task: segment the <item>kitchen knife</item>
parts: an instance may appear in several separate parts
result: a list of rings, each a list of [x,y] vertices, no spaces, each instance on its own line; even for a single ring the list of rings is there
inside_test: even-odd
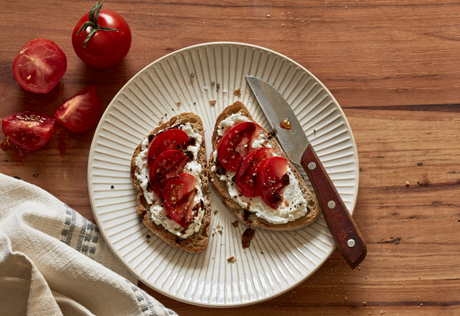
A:
[[[268,120],[279,143],[289,158],[294,164],[301,165],[306,172],[313,186],[326,222],[338,248],[352,269],[364,260],[367,253],[367,247],[361,234],[325,169],[307,138],[303,129],[290,106],[280,93],[271,85],[265,81],[252,76],[246,76],[246,79]]]

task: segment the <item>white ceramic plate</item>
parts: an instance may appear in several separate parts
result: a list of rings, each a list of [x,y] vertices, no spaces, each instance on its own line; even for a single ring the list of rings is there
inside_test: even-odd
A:
[[[136,217],[136,195],[130,179],[130,162],[133,151],[144,138],[158,123],[179,113],[192,111],[200,115],[204,123],[208,157],[211,152],[211,137],[217,116],[227,106],[238,100],[246,104],[256,120],[267,129],[268,124],[245,79],[245,75],[252,75],[268,81],[278,89],[292,106],[308,137],[326,168],[349,210],[353,212],[357,196],[359,173],[357,150],[350,127],[341,108],[323,84],[302,66],[279,53],[248,44],[221,42],[202,44],[182,49],[157,60],[138,73],[119,91],[106,110],[96,130],[89,155],[88,174],[89,195],[95,218],[104,237],[115,254],[133,274],[150,287],[170,297],[191,304],[212,307],[234,307],[257,303],[284,293],[309,277],[322,265],[335,249],[334,242],[322,217],[309,227],[291,232],[272,232],[258,229],[248,249],[242,250],[241,237],[246,227],[240,224],[236,229],[231,224],[236,218],[221,202],[217,194],[211,189],[212,209],[219,211],[212,215],[211,229],[220,224],[224,227],[222,233],[213,233],[206,250],[198,254],[192,254],[170,246],[151,233]],[[233,264],[226,262],[232,255],[238,260]],[[234,95],[234,89],[241,89],[241,97]],[[210,105],[210,100],[217,100],[215,106]]]

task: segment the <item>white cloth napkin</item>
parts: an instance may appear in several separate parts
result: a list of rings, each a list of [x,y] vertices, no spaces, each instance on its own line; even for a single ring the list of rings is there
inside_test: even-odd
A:
[[[72,209],[42,189],[20,180],[0,174],[0,315],[80,315],[146,315],[165,316],[178,315],[173,311],[168,309],[135,285],[137,281],[116,258],[105,243],[97,227]]]

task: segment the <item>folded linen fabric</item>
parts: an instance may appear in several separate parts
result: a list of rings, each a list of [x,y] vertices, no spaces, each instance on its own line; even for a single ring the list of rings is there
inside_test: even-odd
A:
[[[96,226],[69,207],[48,193],[36,186],[14,178],[0,174],[0,315],[110,315],[148,315],[169,316],[178,314],[164,306],[135,285],[137,281],[113,254],[105,243]]]

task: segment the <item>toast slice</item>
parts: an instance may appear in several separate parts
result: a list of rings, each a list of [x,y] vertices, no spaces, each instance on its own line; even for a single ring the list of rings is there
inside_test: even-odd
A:
[[[253,212],[246,210],[230,196],[227,182],[222,180],[216,172],[215,163],[215,158],[214,151],[216,151],[217,145],[220,138],[218,132],[218,128],[221,122],[233,114],[239,114],[256,123],[248,110],[243,103],[238,101],[229,106],[218,116],[212,138],[212,144],[213,152],[210,156],[208,170],[210,180],[215,189],[222,197],[223,203],[232,210],[240,221],[251,227],[279,231],[284,231],[293,230],[305,227],[313,223],[318,217],[320,212],[320,208],[316,199],[302,179],[300,174],[289,160],[273,136],[267,131],[264,128],[261,133],[264,133],[264,137],[275,150],[275,154],[288,160],[290,169],[297,180],[303,196],[307,202],[307,211],[305,215],[294,220],[286,223],[273,224],[258,216]]]
[[[139,168],[136,164],[136,157],[142,152],[142,142],[135,150],[131,162],[131,168],[130,173],[134,188],[138,191],[137,200],[137,213],[139,220],[143,222],[153,233],[172,246],[177,247],[192,253],[197,253],[203,251],[207,246],[209,238],[209,230],[211,214],[207,170],[206,148],[203,124],[199,116],[193,113],[182,113],[173,117],[168,121],[157,127],[146,137],[150,139],[159,132],[166,129],[177,125],[190,123],[193,131],[201,135],[202,142],[197,154],[196,160],[201,166],[201,171],[200,175],[201,183],[201,189],[203,196],[203,202],[202,206],[204,212],[199,230],[186,238],[182,238],[168,230],[161,224],[157,224],[152,220],[150,212],[150,206],[144,194],[144,190],[135,174],[140,172]],[[151,191],[150,185],[145,189]]]

